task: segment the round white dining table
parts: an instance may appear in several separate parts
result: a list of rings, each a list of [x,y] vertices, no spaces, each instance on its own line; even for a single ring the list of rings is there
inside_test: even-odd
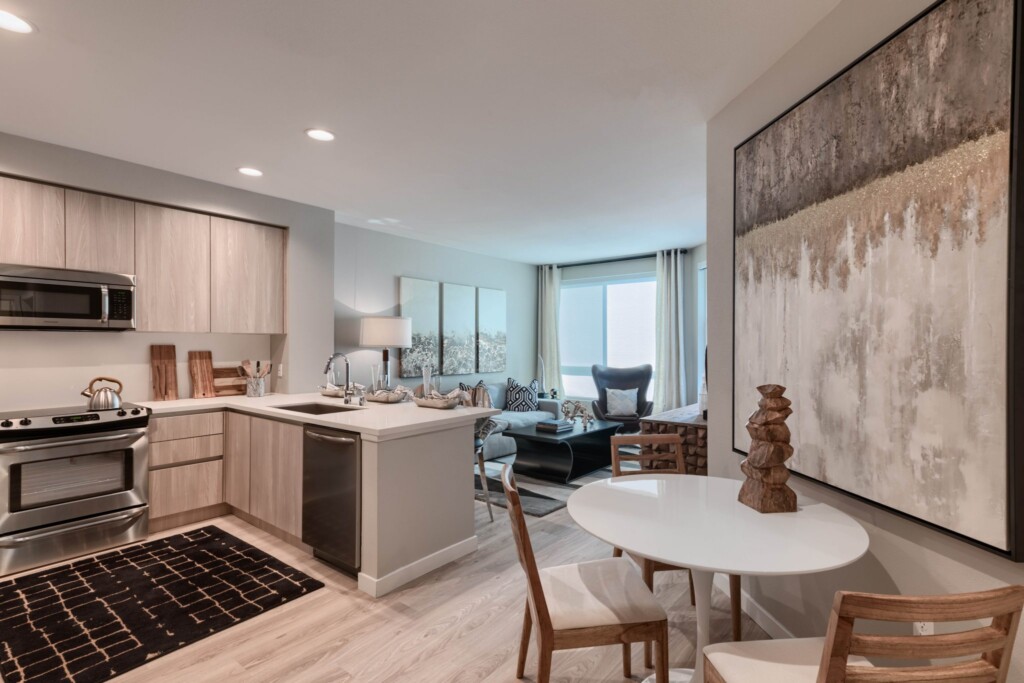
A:
[[[762,514],[737,501],[741,482],[725,478],[672,474],[629,475],[590,483],[573,492],[568,500],[568,511],[573,520],[588,533],[631,554],[691,569],[697,613],[697,645],[696,670],[672,669],[671,682],[703,683],[703,649],[709,642],[711,592],[715,573],[755,576],[794,575],[822,572],[851,564],[866,553],[869,541],[866,531],[851,517],[828,505],[802,501],[797,512]]]

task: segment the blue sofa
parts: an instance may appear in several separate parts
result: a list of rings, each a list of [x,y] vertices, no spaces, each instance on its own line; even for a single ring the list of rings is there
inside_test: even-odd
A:
[[[506,410],[507,402],[507,386],[505,382],[498,384],[486,384],[493,407],[503,412],[494,418],[508,424],[508,429],[512,429],[534,425],[543,420],[561,417],[561,401],[553,399],[539,399],[538,411],[520,412]],[[494,433],[484,442],[484,457],[488,460],[516,453],[516,444],[513,438],[504,436],[500,433]]]

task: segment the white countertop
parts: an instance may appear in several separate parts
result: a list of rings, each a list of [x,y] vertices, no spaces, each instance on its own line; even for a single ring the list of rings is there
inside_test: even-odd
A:
[[[450,411],[420,407],[411,401],[395,404],[366,403],[365,407],[352,406],[350,410],[322,415],[314,415],[281,409],[280,406],[309,403],[319,403],[327,405],[343,405],[341,399],[325,397],[317,393],[298,394],[273,394],[258,398],[236,396],[207,399],[187,399],[138,402],[139,405],[151,408],[155,417],[226,409],[259,416],[298,423],[310,424],[356,432],[375,441],[382,441],[474,424],[478,419],[499,414],[499,410],[458,406]]]

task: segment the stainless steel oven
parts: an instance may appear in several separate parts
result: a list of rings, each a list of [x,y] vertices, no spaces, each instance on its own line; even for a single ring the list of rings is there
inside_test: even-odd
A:
[[[52,328],[110,330],[114,331],[135,329],[134,298],[135,283],[134,276],[84,271],[32,267],[0,264],[0,327],[29,329]]]
[[[116,411],[66,412],[50,416],[33,413],[4,414],[0,426],[0,576],[5,574],[144,538],[148,530],[148,410],[128,406]]]

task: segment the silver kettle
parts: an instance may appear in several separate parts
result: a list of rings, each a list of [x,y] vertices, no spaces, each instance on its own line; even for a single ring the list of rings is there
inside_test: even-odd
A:
[[[115,410],[120,408],[122,404],[122,400],[120,394],[123,388],[123,384],[117,379],[105,377],[97,377],[90,382],[88,388],[82,391],[81,394],[89,398],[87,410]],[[94,389],[94,385],[98,382],[109,382],[114,383],[118,386],[116,390],[110,387],[102,387],[98,389]]]

